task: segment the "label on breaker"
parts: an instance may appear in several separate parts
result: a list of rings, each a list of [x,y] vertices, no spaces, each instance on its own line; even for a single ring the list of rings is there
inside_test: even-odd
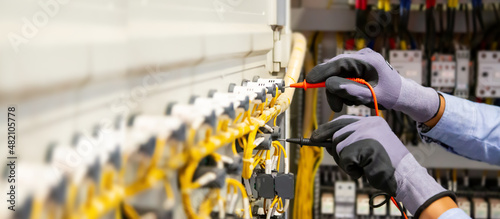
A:
[[[449,55],[436,55],[436,60],[432,62],[431,73],[431,87],[438,88],[454,88],[455,84],[456,64],[453,59],[453,56]]]
[[[483,218],[486,219],[488,215],[488,205],[486,201],[484,199],[480,198],[475,198],[473,199],[474,207],[474,218],[479,219]]]
[[[477,80],[476,97],[500,97],[500,51],[479,51],[477,59],[478,66],[477,73]]]
[[[364,215],[368,216],[370,214],[369,197],[367,194],[359,194],[358,196],[357,194],[356,212],[357,215],[360,216]]]
[[[321,213],[324,214],[334,214],[334,197],[332,193],[323,193],[321,197]]]
[[[387,203],[377,208],[374,208],[373,210],[373,214],[377,216],[383,216],[387,215]],[[376,196],[373,202],[375,205],[379,203],[382,203],[385,199],[385,197],[383,196]]]
[[[500,219],[500,199],[490,199],[490,218],[493,219]]]
[[[461,197],[457,198],[457,203],[459,208],[463,210],[467,215],[471,216],[471,204],[469,200],[466,198]]]
[[[412,80],[419,84],[422,84],[422,66],[423,68],[422,61],[422,52],[417,50],[411,51],[413,50],[391,50],[389,54],[390,64],[397,70],[400,75],[404,77]]]
[[[346,113],[348,115],[362,116],[366,117],[371,116],[371,109],[365,106],[347,106]]]
[[[342,182],[335,182],[335,218],[354,218],[355,210],[355,190],[356,186],[354,182],[350,181],[346,181]]]

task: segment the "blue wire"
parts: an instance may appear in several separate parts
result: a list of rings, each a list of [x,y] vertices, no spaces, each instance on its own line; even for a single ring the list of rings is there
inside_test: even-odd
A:
[[[414,40],[410,40],[410,43],[411,49],[415,50],[416,48],[417,50],[416,42]]]
[[[367,46],[368,47],[371,49],[373,49],[375,41],[376,40],[370,40],[370,41]]]
[[[411,5],[411,0],[401,0],[400,3],[400,9],[402,13],[402,9],[407,9],[409,12]]]

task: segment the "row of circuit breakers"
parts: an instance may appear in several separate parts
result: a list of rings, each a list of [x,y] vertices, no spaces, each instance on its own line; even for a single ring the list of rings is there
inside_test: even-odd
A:
[[[430,86],[438,90],[447,91],[453,91],[454,95],[459,97],[468,98],[471,83],[469,75],[473,70],[470,63],[470,50],[457,50],[455,55],[436,54],[432,59],[430,78]],[[500,97],[500,51],[479,51],[477,55],[477,74],[475,96],[481,98],[493,98]],[[398,50],[394,50],[389,52],[389,59],[392,66],[397,69],[400,74],[404,77],[409,78],[420,84],[424,82],[422,67],[422,51]]]
[[[321,165],[319,170],[320,198],[320,202],[319,211],[321,219],[353,218],[368,219],[388,218],[392,219],[401,218],[401,214],[399,210],[396,206],[389,202],[377,208],[370,207],[370,201],[375,205],[383,203],[385,199],[384,195],[374,197],[379,191],[369,186],[366,181],[361,178],[357,182],[348,180],[347,176],[340,172],[337,167],[325,165]],[[500,219],[500,175],[497,179],[487,178],[483,174],[483,178],[476,178],[462,177],[459,182],[442,178],[437,179],[437,182],[441,184],[446,188],[456,193],[458,207],[464,211],[467,215],[477,219]],[[407,215],[411,218],[413,217],[407,210]]]
[[[457,50],[455,55],[445,54],[435,54],[432,59],[429,85],[436,90],[451,94],[465,99],[469,98],[471,87],[474,83],[471,76],[474,69],[471,67],[470,50]],[[479,98],[496,98],[500,97],[500,51],[479,51],[477,57],[477,78],[475,82],[476,87],[475,92],[475,96]],[[404,77],[412,80],[422,85],[426,81],[423,72],[423,53],[419,50],[390,50],[388,59],[393,67]],[[347,114],[351,115],[366,116],[371,116],[371,109],[364,106],[346,106]],[[355,53],[356,51],[348,50],[343,53],[348,54]]]

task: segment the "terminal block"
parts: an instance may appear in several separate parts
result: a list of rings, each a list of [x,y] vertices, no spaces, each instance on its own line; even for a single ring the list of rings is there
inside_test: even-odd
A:
[[[68,183],[68,179],[65,177],[63,177],[57,184],[57,185],[50,189],[49,195],[51,200],[55,202],[54,203],[61,205],[62,205],[65,203],[67,195]]]
[[[447,88],[449,89],[455,87],[456,69],[456,64],[453,55],[435,55],[435,61],[432,62],[431,73],[431,87],[439,89]]]
[[[285,81],[282,79],[270,79],[260,78],[259,76],[255,76],[252,80],[253,82],[266,83],[270,83],[277,84],[279,88],[282,92],[284,92],[285,86]]]
[[[476,96],[478,97],[487,98],[500,97],[500,51],[479,51],[477,58],[477,81]]]
[[[147,157],[151,157],[153,154],[155,150],[156,146],[156,137],[150,137],[147,142],[144,143],[140,145],[139,150],[140,153],[146,155]]]
[[[278,91],[277,89],[277,85],[272,83],[267,83],[251,82],[247,80],[243,80],[241,85],[243,86],[252,87],[261,87],[266,88],[267,95],[268,94],[269,94],[273,97],[275,97]]]
[[[270,150],[272,146],[272,134],[259,134],[261,133],[257,134],[256,139],[260,138],[264,138],[264,140],[257,146],[256,146],[254,150]]]
[[[249,108],[250,98],[249,96],[244,94],[226,93],[217,92],[216,90],[210,90],[208,96],[209,98],[213,98],[215,100],[221,101],[225,101],[227,100],[232,102],[235,109],[239,108],[245,110],[243,111],[247,111]]]
[[[282,173],[278,173],[276,177],[274,179],[275,187],[274,185],[276,195],[284,199],[292,199],[294,198],[295,184],[295,176],[291,173],[286,174]]]
[[[278,140],[281,136],[281,128],[278,126],[274,126],[273,129],[273,131],[271,135],[272,140],[274,141]]]
[[[243,161],[241,156],[234,156],[233,159],[233,163],[225,163],[225,167],[226,171],[228,174],[237,175],[241,175],[243,165]]]
[[[258,129],[264,133],[268,134],[272,135],[271,136],[272,141],[277,141],[281,136],[281,128],[279,126],[269,127],[269,125],[266,129],[266,127],[261,127]]]
[[[209,181],[205,183],[201,183],[202,187],[209,188],[222,188],[225,186],[226,180],[226,173],[224,169],[220,169],[215,167],[207,166],[201,166],[196,169],[196,170],[193,177],[193,181],[196,181],[201,180],[202,177],[206,177],[207,175],[205,174],[213,174],[215,175],[214,179],[210,180]]]
[[[266,90],[265,88],[257,87],[250,87],[236,86],[236,84],[232,83],[231,83],[228,88],[228,92],[238,94],[245,94],[251,96],[251,99],[257,101],[259,101],[263,103],[266,102]]]
[[[235,109],[234,104],[230,101],[226,99],[221,100],[221,99],[208,98],[204,98],[195,96],[192,96],[190,100],[190,104],[201,107],[212,107],[215,112],[216,116],[220,116],[224,115],[230,118],[230,119],[234,119],[235,117]]]
[[[256,196],[265,198],[270,199],[274,198],[275,194],[275,185],[274,178],[272,174],[268,174],[260,173],[255,178],[255,187],[257,191],[258,195]]]

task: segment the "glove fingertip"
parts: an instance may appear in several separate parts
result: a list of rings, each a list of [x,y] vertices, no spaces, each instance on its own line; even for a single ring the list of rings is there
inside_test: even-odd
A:
[[[334,112],[338,113],[342,111],[343,105],[344,104],[342,99],[334,94],[330,93],[327,90],[327,101],[330,107]]]
[[[310,83],[318,83],[324,81],[328,77],[326,74],[326,64],[322,64],[315,66],[306,76],[305,80]]]

